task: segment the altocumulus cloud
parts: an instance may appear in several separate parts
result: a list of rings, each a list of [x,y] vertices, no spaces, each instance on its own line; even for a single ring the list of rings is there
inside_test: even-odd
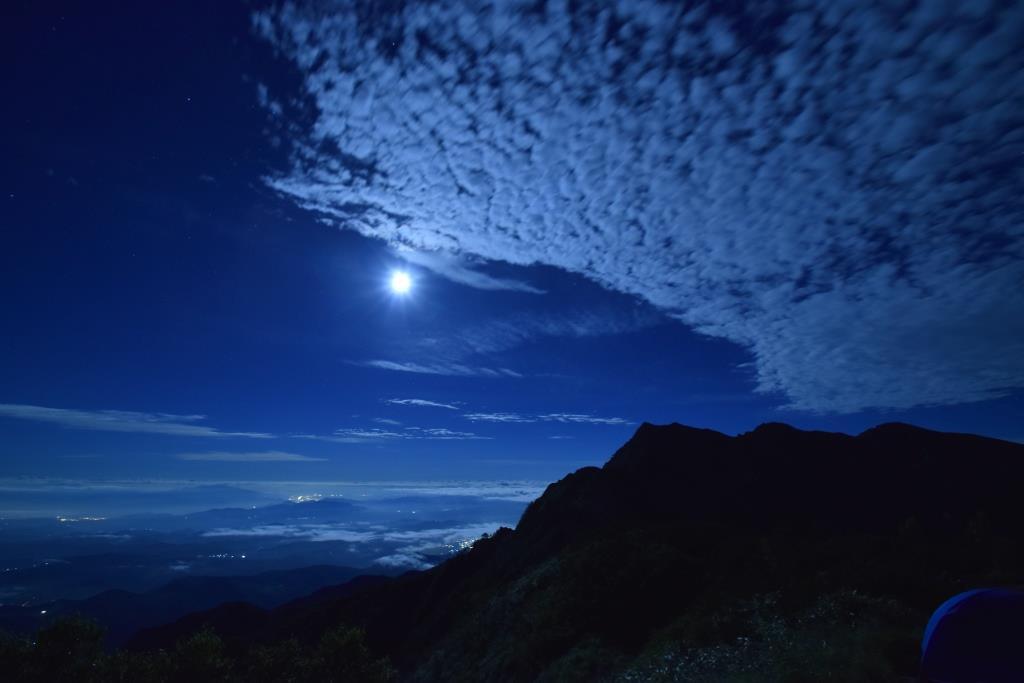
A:
[[[904,7],[834,0],[798,4],[745,3],[739,15],[704,5],[637,1],[626,3],[516,3],[399,3],[378,11],[363,3],[317,3],[317,10],[288,4],[254,17],[255,28],[302,71],[304,96],[316,106],[316,119],[297,140],[291,170],[270,181],[274,188],[340,226],[443,259],[489,259],[524,265],[543,263],[581,273],[610,288],[641,297],[703,333],[734,341],[751,350],[759,390],[786,395],[792,408],[838,411],[982,400],[1024,386],[1024,298],[1011,296],[1024,280],[1024,195],[1021,191],[1024,145],[1024,4],[911,2]]]

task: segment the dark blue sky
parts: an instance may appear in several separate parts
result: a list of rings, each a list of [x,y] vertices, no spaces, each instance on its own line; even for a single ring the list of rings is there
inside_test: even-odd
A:
[[[107,5],[16,3],[5,8],[0,303],[0,477],[242,479],[553,479],[582,464],[602,462],[643,421],[677,421],[736,433],[768,421],[855,432],[881,421],[902,420],[942,429],[1024,439],[1021,192],[1021,65],[1019,9],[1000,3],[974,17],[779,12],[768,16],[639,5],[621,15],[569,9],[469,11],[423,7],[316,14],[290,7],[265,13],[230,3],[115,3]],[[386,286],[393,269],[407,269],[415,282],[409,297],[397,297]]]

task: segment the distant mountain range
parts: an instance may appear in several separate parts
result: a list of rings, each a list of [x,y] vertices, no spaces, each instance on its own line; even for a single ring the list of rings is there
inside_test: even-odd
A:
[[[643,425],[603,468],[586,467],[551,485],[525,512],[515,530],[503,529],[435,568],[390,579],[363,580],[268,610],[235,602],[136,635],[131,648],[167,647],[204,625],[212,627],[236,654],[253,645],[294,637],[311,642],[338,623],[364,627],[371,650],[388,658],[408,680],[850,680],[898,680],[915,674],[920,636],[930,611],[945,598],[968,587],[1019,583],[1024,567],[1024,446],[977,436],[941,433],[901,424],[885,424],[856,436],[799,430],[783,424],[767,424],[735,437],[682,425]]]

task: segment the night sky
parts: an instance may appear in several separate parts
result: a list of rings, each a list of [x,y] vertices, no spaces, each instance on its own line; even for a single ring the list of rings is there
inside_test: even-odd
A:
[[[3,12],[0,298],[0,478],[218,480],[555,479],[578,466],[601,463],[643,422],[679,422],[738,434],[768,420],[854,433],[885,420],[1024,440],[1024,4],[1011,2],[917,3],[656,3],[338,3],[335,9],[224,3],[7,3]],[[401,295],[388,286],[396,270],[408,274],[412,287]]]

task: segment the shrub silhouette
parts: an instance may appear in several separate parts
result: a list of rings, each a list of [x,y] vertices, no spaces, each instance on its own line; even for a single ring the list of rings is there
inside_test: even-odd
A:
[[[198,683],[202,682],[287,683],[384,683],[394,680],[395,672],[386,659],[374,657],[367,647],[362,629],[339,626],[325,633],[318,643],[306,647],[295,638],[267,645],[256,645],[234,653],[229,652],[221,638],[211,628],[204,628],[182,640],[171,651],[157,650],[139,653],[119,651],[109,655],[102,650],[104,630],[94,623],[79,617],[64,617],[42,629],[32,638],[19,638],[0,634],[0,668],[4,673],[4,680],[29,683]]]

